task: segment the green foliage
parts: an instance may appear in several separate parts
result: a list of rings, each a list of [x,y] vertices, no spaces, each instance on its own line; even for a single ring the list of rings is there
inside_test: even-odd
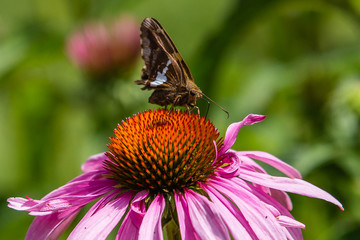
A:
[[[304,179],[328,191],[344,204],[345,212],[326,202],[291,194],[294,204],[293,216],[307,226],[303,232],[305,239],[353,239],[360,234],[360,132],[360,6],[357,0],[296,0],[292,1],[268,0],[183,1],[173,2],[162,0],[140,1],[63,1],[12,1],[0,0],[0,170],[0,190],[2,203],[0,207],[0,235],[5,239],[23,239],[32,218],[24,213],[14,211],[6,207],[6,198],[13,196],[29,196],[38,199],[81,173],[80,166],[90,155],[107,150],[108,138],[119,121],[137,112],[156,107],[146,103],[150,92],[143,92],[132,82],[140,77],[142,63],[141,59],[129,72],[108,80],[99,78],[92,79],[71,63],[64,52],[67,37],[86,22],[95,19],[107,22],[125,13],[134,15],[140,21],[145,17],[154,17],[159,20],[171,36],[191,70],[200,88],[210,97],[230,111],[230,118],[226,120],[226,114],[212,104],[208,116],[223,134],[230,123],[240,120],[249,113],[265,114],[269,117],[262,123],[241,130],[234,148],[240,150],[260,150],[269,152],[298,168],[302,172]],[[207,104],[200,100],[198,104],[202,113],[206,112]]]

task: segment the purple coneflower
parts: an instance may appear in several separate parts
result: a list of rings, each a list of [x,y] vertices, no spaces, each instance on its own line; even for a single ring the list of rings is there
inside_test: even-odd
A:
[[[289,212],[293,206],[286,192],[290,192],[326,200],[337,205],[343,210],[341,203],[325,191],[301,179],[301,175],[297,170],[268,153],[257,151],[237,151],[230,149],[234,143],[241,127],[262,121],[266,116],[250,114],[241,121],[230,125],[227,130],[224,138],[219,138],[219,132],[210,121],[196,114],[190,114],[179,111],[150,110],[138,114],[122,122],[114,131],[115,137],[110,138],[111,142],[108,146],[111,151],[90,157],[82,167],[84,173],[63,186],[50,193],[40,200],[34,200],[30,198],[9,198],[9,207],[18,210],[25,210],[36,216],[27,233],[26,239],[56,239],[71,223],[82,207],[94,200],[98,199],[73,230],[67,239],[105,239],[114,228],[121,222],[116,239],[163,239],[163,228],[172,222],[181,234],[173,233],[170,237],[188,239],[302,239],[301,229],[306,226],[295,220]],[[276,177],[270,175],[252,159],[264,162],[283,172],[287,177]]]

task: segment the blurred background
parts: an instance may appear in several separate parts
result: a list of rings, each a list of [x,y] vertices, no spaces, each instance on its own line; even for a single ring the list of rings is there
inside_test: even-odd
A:
[[[132,82],[140,78],[143,63],[139,55],[139,26],[144,17],[154,17],[160,21],[171,37],[193,73],[195,81],[206,94],[230,112],[230,118],[212,103],[208,116],[223,135],[231,122],[239,121],[249,113],[266,114],[267,118],[264,122],[242,128],[233,148],[239,150],[261,150],[271,153],[297,168],[306,180],[326,190],[343,203],[345,211],[327,202],[291,194],[294,206],[293,216],[305,224],[304,239],[356,239],[360,233],[360,0],[233,0],[211,1],[207,0],[170,2],[166,0],[136,1],[120,0],[53,0],[0,0],[0,234],[2,239],[23,239],[33,217],[7,208],[6,198],[14,196],[29,196],[37,200],[81,173],[80,166],[89,156],[107,150],[108,139],[117,123],[137,112],[158,107],[147,103],[151,91],[143,91]],[[199,99],[198,103],[202,114],[206,112],[207,103]],[[270,169],[270,173],[279,174]]]

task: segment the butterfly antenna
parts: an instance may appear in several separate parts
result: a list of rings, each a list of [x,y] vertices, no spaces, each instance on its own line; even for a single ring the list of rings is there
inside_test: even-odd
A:
[[[204,96],[213,103],[227,114],[227,118],[229,118],[229,112],[219,105],[214,101],[206,95],[203,93],[201,94]],[[209,108],[208,109],[209,111]]]

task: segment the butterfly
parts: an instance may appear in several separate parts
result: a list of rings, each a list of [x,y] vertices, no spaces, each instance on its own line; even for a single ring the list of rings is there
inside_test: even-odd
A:
[[[141,53],[145,64],[142,70],[141,80],[136,80],[135,83],[139,85],[145,85],[140,89],[145,90],[155,90],[149,98],[149,103],[165,106],[172,105],[173,107],[180,106],[186,107],[189,110],[197,108],[196,101],[204,96],[213,102],[212,100],[205,95],[195,83],[192,75],[188,67],[178,51],[170,37],[158,21],[153,18],[145,18],[142,23],[140,28],[141,32],[140,36],[141,40]],[[223,109],[227,114],[227,111]]]

